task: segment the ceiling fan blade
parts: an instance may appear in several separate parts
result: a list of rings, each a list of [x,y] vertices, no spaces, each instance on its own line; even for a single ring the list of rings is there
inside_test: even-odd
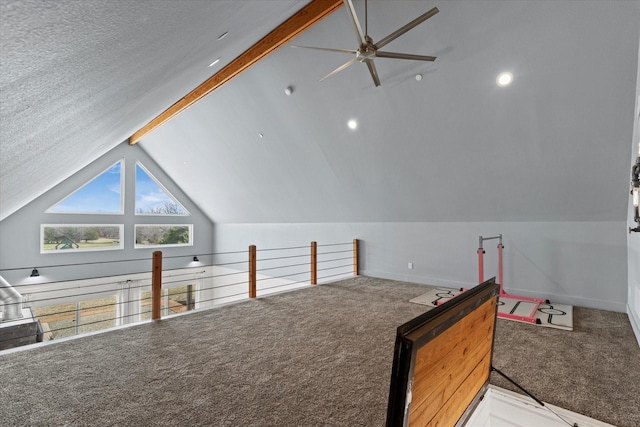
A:
[[[417,55],[411,54],[391,52],[376,51],[376,57],[384,58],[403,59],[411,60],[428,61],[434,61],[438,57],[432,56]]]
[[[375,66],[373,61],[366,61],[366,63],[368,67],[373,80],[376,87],[380,86],[380,80]]]
[[[354,58],[339,67],[320,79],[320,81],[322,81],[332,76],[345,69],[357,61],[357,58]]]
[[[338,52],[354,54],[358,52],[355,50],[344,49],[326,48],[319,47],[305,46],[292,45],[291,47],[294,48],[299,48],[312,49],[325,51]]]
[[[356,14],[355,9],[352,3],[352,0],[343,0],[350,19],[353,26],[355,30],[358,40],[359,46],[365,45],[365,36],[363,33]]]
[[[381,48],[418,25],[433,16],[439,12],[439,8],[435,7],[429,11],[410,22],[384,38],[375,44],[375,46],[377,49]]]

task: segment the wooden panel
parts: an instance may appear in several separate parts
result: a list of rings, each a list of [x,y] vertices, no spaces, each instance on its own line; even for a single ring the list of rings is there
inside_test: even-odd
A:
[[[269,54],[285,44],[342,6],[344,0],[312,0],[312,1],[239,56],[233,60],[219,71],[136,132],[129,139],[129,144],[134,145],[149,133],[245,70]]]
[[[422,314],[399,326],[397,330],[386,423],[387,427],[438,425],[452,426],[459,421],[488,380],[490,371],[497,303],[500,287],[492,278],[437,307]]]
[[[496,301],[496,299],[486,301],[481,307],[472,312],[426,345],[418,349],[414,372],[414,384],[430,378],[440,364],[448,364],[451,358],[458,355],[462,358],[467,357],[469,350],[474,348],[487,341],[492,342]],[[414,402],[416,388],[414,385]]]
[[[488,373],[490,371],[491,359],[490,354],[487,354],[465,380],[459,389],[462,393],[455,393],[444,405],[436,415],[429,422],[425,423],[418,420],[414,423],[410,417],[410,426],[439,427],[451,427],[455,425],[461,417],[477,393],[487,381]]]
[[[496,297],[487,301],[460,321],[456,323],[427,344],[417,350],[413,379],[412,400],[410,408],[410,425],[452,425],[458,420],[483,384],[488,379],[490,368],[486,361],[490,363],[495,321]],[[442,424],[443,419],[450,419],[455,418],[452,424]],[[449,408],[445,413],[443,408]]]

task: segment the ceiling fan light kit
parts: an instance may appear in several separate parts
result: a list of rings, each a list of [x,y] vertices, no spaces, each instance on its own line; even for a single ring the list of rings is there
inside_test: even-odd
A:
[[[345,7],[348,13],[351,22],[354,28],[359,45],[356,50],[327,48],[306,46],[291,46],[294,47],[336,52],[355,54],[355,57],[323,77],[320,81],[332,76],[345,69],[356,62],[361,62],[366,64],[376,87],[381,84],[374,62],[375,57],[384,58],[425,61],[433,62],[437,57],[431,56],[392,52],[378,50],[439,12],[438,8],[436,7],[421,15],[402,27],[375,43],[368,33],[368,1],[365,0],[365,31],[363,32],[356,14],[355,9],[351,0],[344,0]]]

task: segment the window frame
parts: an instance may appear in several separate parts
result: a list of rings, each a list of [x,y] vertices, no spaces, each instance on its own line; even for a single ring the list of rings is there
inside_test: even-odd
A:
[[[125,168],[125,159],[122,158],[100,172],[70,193],[68,194],[48,208],[44,213],[49,214],[78,215],[125,215],[125,185],[126,181]],[[116,164],[120,164],[120,212],[80,211],[53,211],[56,207],[66,200],[82,190],[93,182],[116,165]]]
[[[194,226],[192,223],[188,224],[179,223],[169,224],[146,223],[142,224],[134,224],[134,249],[157,248],[182,247],[193,246],[193,230]],[[137,234],[138,227],[188,227],[189,237],[188,243],[181,243],[159,244],[139,244],[137,240]]]
[[[188,217],[192,215],[179,200],[137,159],[135,166],[134,183],[135,190],[134,191],[134,204],[133,208],[134,216],[148,216],[171,217]],[[181,209],[184,213],[153,213],[138,212],[138,166],[158,187],[171,201]]]
[[[123,250],[125,241],[124,224],[40,224],[40,253],[45,255],[52,254],[68,253],[89,252],[95,252],[115,250]],[[78,248],[70,250],[47,250],[44,248],[45,242],[45,227],[62,228],[77,227],[88,228],[111,227],[118,228],[118,233],[119,245],[100,248]]]

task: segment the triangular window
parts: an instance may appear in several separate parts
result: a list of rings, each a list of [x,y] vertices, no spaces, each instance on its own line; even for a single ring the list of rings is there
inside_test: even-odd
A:
[[[124,174],[124,170],[123,166],[124,160],[122,159],[115,163],[107,169],[51,207],[45,212],[49,213],[86,214],[123,214]]]
[[[135,185],[136,189],[135,200],[135,215],[159,215],[190,216],[189,212],[181,205],[140,162],[136,162],[136,172]]]

